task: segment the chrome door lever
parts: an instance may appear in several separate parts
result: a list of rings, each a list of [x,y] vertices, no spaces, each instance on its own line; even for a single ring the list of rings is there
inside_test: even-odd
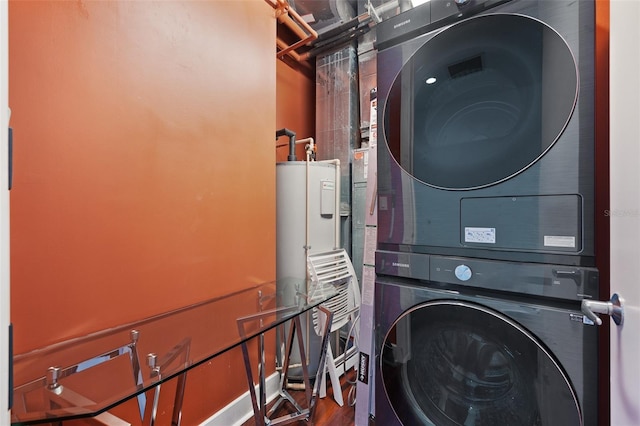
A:
[[[598,325],[602,325],[602,320],[597,314],[605,314],[610,315],[616,325],[621,326],[624,320],[624,313],[623,304],[624,300],[616,293],[614,293],[609,301],[597,301],[582,299],[581,309],[584,314]]]

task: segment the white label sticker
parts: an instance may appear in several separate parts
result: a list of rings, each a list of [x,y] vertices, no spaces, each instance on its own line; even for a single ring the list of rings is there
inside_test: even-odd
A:
[[[363,265],[363,271],[362,269],[363,278],[362,287],[361,304],[364,305],[373,306],[374,304],[375,275],[375,266]]]
[[[576,248],[576,238],[573,236],[544,236],[544,246],[551,247],[561,247]]]
[[[471,243],[478,243],[495,244],[496,240],[496,228],[466,227],[465,228],[465,237],[464,241]]]
[[[583,324],[588,325],[595,325],[595,322],[588,318],[589,317],[583,316]]]
[[[377,239],[377,227],[373,226],[365,226],[364,250],[363,263],[366,265],[375,266],[375,255]]]
[[[324,190],[335,190],[335,183],[332,181],[326,180],[322,180],[321,183],[321,188]]]

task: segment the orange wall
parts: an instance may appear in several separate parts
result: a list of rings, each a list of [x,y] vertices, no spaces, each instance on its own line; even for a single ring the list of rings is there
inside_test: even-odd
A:
[[[273,10],[262,0],[139,2],[122,1],[9,2],[9,89],[14,133],[14,179],[11,194],[11,316],[16,354],[122,323],[132,321],[275,278],[275,150],[273,146],[276,117],[275,19]],[[202,376],[215,375],[216,381],[189,375],[187,396],[217,386],[220,397],[208,395],[207,400],[231,400],[247,388],[238,351],[202,367]],[[184,412],[192,422],[210,415],[211,406],[191,397]]]
[[[304,69],[302,65],[297,65],[295,68],[278,59],[276,67],[277,71],[276,114],[276,129],[286,128],[295,132],[298,140],[310,137],[315,138],[315,80],[313,76],[314,72]],[[288,137],[283,136],[278,139],[277,144],[287,144],[276,149],[276,158],[278,162],[287,160],[289,152]],[[304,160],[306,155],[304,149],[304,144],[297,144],[296,149],[296,160]]]

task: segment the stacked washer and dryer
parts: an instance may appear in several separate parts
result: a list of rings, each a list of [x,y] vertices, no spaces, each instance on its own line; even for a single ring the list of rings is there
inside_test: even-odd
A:
[[[376,375],[375,420],[379,425],[596,425],[598,400],[597,327],[581,311],[581,300],[598,298],[599,275],[595,267],[594,214],[594,57],[595,10],[593,1],[507,0],[432,0],[377,25],[379,114],[378,177],[378,240],[376,258],[375,328]]]

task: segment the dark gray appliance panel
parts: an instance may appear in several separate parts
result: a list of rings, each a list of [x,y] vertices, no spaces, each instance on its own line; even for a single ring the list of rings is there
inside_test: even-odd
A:
[[[544,303],[489,293],[480,290],[457,291],[433,285],[429,287],[415,285],[415,280],[396,278],[378,277],[376,283],[376,423],[388,426],[421,424],[430,425],[475,425],[522,424],[547,426],[566,425],[597,426],[597,362],[598,328],[584,318],[577,305]],[[513,406],[506,404],[511,399]]]
[[[427,32],[418,34],[409,10],[395,24],[411,20],[413,38],[398,43],[388,42],[378,53],[379,136],[378,153],[379,248],[391,251],[477,257],[500,260],[564,264],[578,266],[593,266],[595,253],[594,230],[594,3],[590,2],[514,0],[504,3],[491,2],[491,8],[482,9],[482,1],[473,2],[477,16],[465,11],[450,27],[435,28],[426,23]],[[574,83],[567,83],[568,91],[560,90],[552,84],[531,97],[540,106],[529,108],[515,91],[491,102],[487,91],[480,93],[477,112],[472,120],[463,119],[465,108],[458,109],[462,115],[451,114],[451,119],[460,118],[466,127],[453,126],[448,138],[459,139],[471,135],[471,140],[448,146],[473,146],[474,131],[479,146],[491,147],[485,137],[492,134],[503,137],[493,139],[499,150],[486,149],[486,159],[481,158],[483,150],[474,148],[474,155],[465,157],[466,149],[460,151],[459,162],[454,154],[441,164],[434,164],[435,155],[425,153],[421,140],[429,139],[434,152],[448,150],[447,145],[440,146],[438,127],[417,118],[421,111],[413,102],[424,98],[415,85],[425,85],[427,66],[411,60],[415,53],[453,28],[475,20],[489,19],[490,14],[500,19],[528,20],[534,25],[543,25],[556,40],[561,39],[571,51],[562,53],[563,63],[574,63],[572,73],[577,76],[577,99]],[[514,38],[515,28],[491,38],[496,55],[472,54],[442,69],[459,81],[477,79],[494,63],[509,68],[506,61],[499,60],[497,43],[502,36],[505,40]],[[550,208],[531,222],[532,212],[520,208],[507,215],[490,205],[503,197],[525,201],[547,196],[555,197],[535,202]],[[464,227],[478,227],[492,214],[496,214],[496,245],[465,241]],[[541,127],[534,132],[547,142],[529,147],[531,162],[512,150],[530,133],[527,126],[539,122]],[[540,52],[541,67],[534,72],[550,83],[558,73],[547,67],[547,63],[558,63],[552,52]],[[405,65],[412,69],[407,75],[420,76],[420,82],[402,77],[407,96],[393,99],[393,85]],[[486,120],[479,117],[499,117],[523,117],[522,123],[500,129],[489,126],[483,131]],[[480,179],[478,188],[469,181],[469,168],[479,171],[491,169],[497,178]],[[434,104],[435,118],[446,124],[447,112]],[[438,168],[457,171],[450,181]],[[517,46],[508,42],[509,55],[517,56]],[[488,199],[477,204],[479,211],[466,207],[477,202],[466,199]],[[433,172],[427,171],[420,160],[427,157]],[[391,121],[385,108],[400,108],[401,113],[391,113]],[[446,2],[431,0],[430,11]],[[521,61],[536,61],[528,53],[524,53]],[[546,126],[547,119],[567,126]],[[527,76],[512,80],[521,82],[524,92]],[[495,166],[472,166],[486,160]],[[514,169],[510,163],[514,159],[522,165]],[[418,19],[431,19],[431,14],[423,14]],[[555,108],[559,102],[568,107]],[[529,46],[522,46],[523,52],[529,51]],[[525,227],[539,227],[529,232]],[[393,151],[404,146],[407,150]],[[395,142],[386,139],[397,137]]]
[[[505,197],[461,198],[460,244],[469,247],[489,247],[498,249],[530,251],[550,251],[578,253],[582,250],[582,214],[583,204],[581,195],[560,195]]]

